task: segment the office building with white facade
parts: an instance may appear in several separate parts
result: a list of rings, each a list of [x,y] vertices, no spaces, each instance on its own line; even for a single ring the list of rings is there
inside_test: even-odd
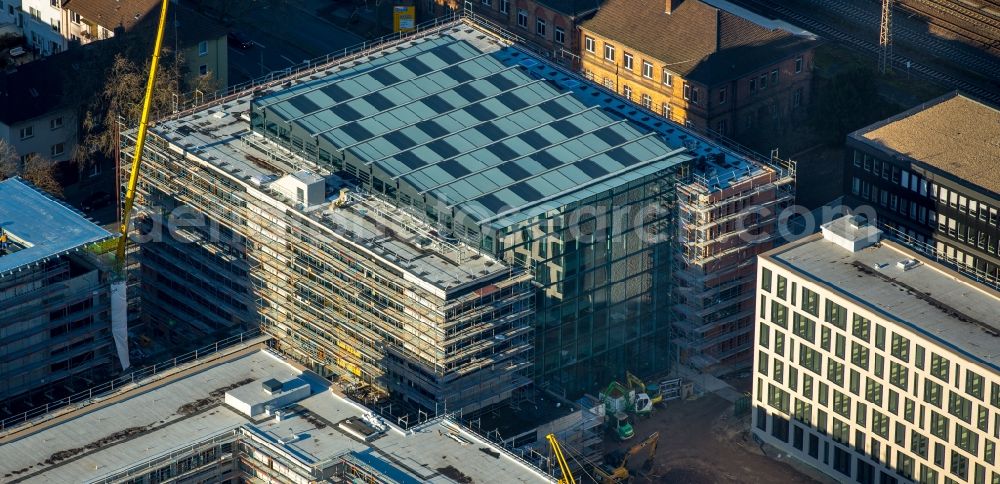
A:
[[[763,441],[841,481],[882,484],[914,481],[932,483],[1000,483],[996,449],[1000,434],[1000,294],[993,288],[974,282],[894,242],[880,240],[882,232],[854,217],[843,217],[822,226],[822,232],[761,254],[758,265],[756,344],[753,391],[753,433]]]

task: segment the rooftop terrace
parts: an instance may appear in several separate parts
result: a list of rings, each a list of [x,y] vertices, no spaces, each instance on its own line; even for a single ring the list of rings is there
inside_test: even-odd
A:
[[[367,443],[338,425],[347,418],[361,418],[368,410],[331,392],[320,377],[302,372],[267,350],[251,349],[229,355],[222,360],[194,366],[162,384],[143,387],[112,396],[104,401],[12,434],[0,440],[0,481],[68,483],[91,482],[199,442],[240,431],[264,440],[307,468],[341,456],[361,462],[397,483],[450,483],[461,474],[476,482],[552,482],[547,476],[465,431],[447,419],[436,419],[405,432],[393,426]],[[252,418],[221,402],[221,396],[227,391],[245,396],[249,387],[257,388],[271,378],[283,383],[306,381],[311,388],[312,395],[284,408],[288,411],[280,421],[260,415]]]
[[[904,247],[884,239],[878,244],[853,252],[818,233],[770,251],[762,256],[808,277],[888,320],[901,323],[950,347],[955,351],[1000,371],[1000,325],[996,322],[1000,311],[1000,293],[967,280],[955,272],[943,267]],[[852,230],[844,217],[823,228],[837,232],[839,237],[865,244],[861,239],[872,238],[868,230]],[[906,260],[918,260],[917,266],[904,270],[897,263]]]
[[[0,276],[25,267],[81,248],[87,245],[109,239],[112,234],[98,226],[70,207],[52,198],[17,178],[0,181],[0,226],[18,249],[9,254],[0,256]]]
[[[851,136],[887,151],[921,162],[973,184],[986,188],[996,194],[1000,193],[1000,109],[955,92],[935,99],[900,114],[857,131]]]

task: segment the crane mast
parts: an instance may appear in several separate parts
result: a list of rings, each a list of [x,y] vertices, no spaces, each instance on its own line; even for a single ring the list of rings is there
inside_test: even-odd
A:
[[[134,202],[142,155],[147,131],[152,98],[166,21],[168,4],[170,0],[162,0],[160,14],[153,54],[143,102],[135,149],[132,161],[128,184],[127,184],[120,228],[120,236],[117,244],[116,255],[116,267],[119,274],[123,271],[128,231],[129,221]]]
[[[567,462],[564,457],[562,450],[554,434],[548,434],[546,437],[551,447],[561,471],[562,476],[557,483],[561,484],[577,484]]]

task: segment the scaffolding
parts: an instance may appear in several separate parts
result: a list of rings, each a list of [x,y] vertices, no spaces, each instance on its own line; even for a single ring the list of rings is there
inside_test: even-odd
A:
[[[143,217],[168,213],[183,205],[209,220],[206,227],[179,229],[166,241],[144,245],[135,255],[141,261],[143,294],[156,293],[189,308],[188,315],[218,309],[237,316],[230,321],[218,317],[188,318],[183,323],[199,325],[199,333],[235,325],[259,325],[277,338],[277,348],[322,375],[370,392],[375,400],[394,392],[427,409],[442,406],[470,411],[499,402],[530,383],[526,375],[531,363],[533,304],[530,273],[489,260],[473,248],[437,235],[435,228],[345,182],[349,203],[302,207],[269,186],[270,179],[244,180],[220,166],[197,164],[186,159],[165,139],[151,132],[147,168],[140,178],[138,208]],[[312,164],[265,139],[243,136],[248,153],[266,153],[250,161],[269,171],[320,170]],[[227,275],[233,282],[182,294],[176,288],[193,283],[184,270],[190,261],[207,278]],[[487,268],[475,274],[457,271],[468,264]],[[248,301],[250,310],[242,311],[233,301]]]
[[[679,243],[677,257],[683,268],[675,272],[675,338],[682,362],[703,369],[722,364],[740,364],[752,345],[754,300],[755,260],[757,255],[773,247],[780,237],[777,228],[781,211],[794,202],[794,163],[771,159],[773,163],[763,164],[750,163],[747,167],[722,172],[715,167],[703,167],[690,175],[688,182],[678,186]]]

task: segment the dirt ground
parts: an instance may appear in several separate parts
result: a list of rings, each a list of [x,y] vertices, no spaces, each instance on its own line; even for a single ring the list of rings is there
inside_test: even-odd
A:
[[[661,435],[651,470],[644,470],[647,453],[640,453],[632,458],[628,466],[633,476],[639,474],[634,483],[673,483],[696,484],[733,483],[812,483],[817,482],[785,463],[764,455],[749,434],[749,413],[740,418],[733,417],[733,404],[715,395],[709,394],[695,400],[670,402],[656,410],[651,417],[641,419],[635,423],[636,436],[623,444],[610,439],[605,441],[606,453],[618,448],[627,448],[640,442],[655,431],[659,431]]]

